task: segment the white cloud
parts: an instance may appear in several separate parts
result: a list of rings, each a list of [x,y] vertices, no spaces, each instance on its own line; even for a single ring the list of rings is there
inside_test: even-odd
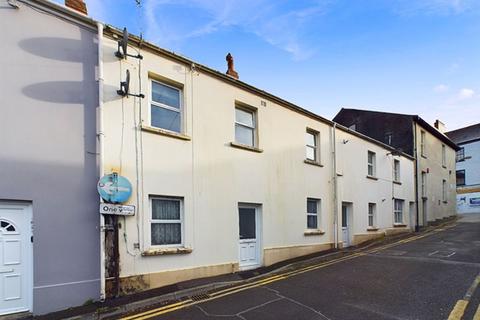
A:
[[[473,98],[475,94],[475,91],[469,88],[463,88],[458,92],[457,99],[460,100],[465,100]]]
[[[445,92],[449,90],[449,87],[447,85],[443,84],[438,84],[440,85],[435,86],[433,89],[434,92],[441,93]]]
[[[306,25],[318,16],[323,14],[331,0],[311,0],[301,4],[289,4],[291,8],[285,8],[286,2],[273,2],[265,0],[251,0],[247,1],[237,0],[179,0],[175,1],[169,0],[147,0],[144,5],[147,26],[146,35],[149,40],[165,47],[174,48],[191,39],[234,27],[246,32],[254,34],[270,44],[291,54],[293,60],[303,60],[309,58],[315,51],[314,47],[303,40],[306,33]]]

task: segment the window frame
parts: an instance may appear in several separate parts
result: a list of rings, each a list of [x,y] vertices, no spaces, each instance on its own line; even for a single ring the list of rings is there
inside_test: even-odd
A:
[[[426,132],[422,130],[420,132],[420,140],[421,156],[426,157]]]
[[[456,170],[456,185],[459,186],[465,186],[466,184],[466,170],[464,169],[460,169],[462,170]],[[463,172],[463,184],[459,184],[458,181],[458,176],[457,176],[459,172]]]
[[[421,174],[421,191],[422,197],[426,197],[427,195],[427,173],[424,171],[422,171]]]
[[[376,226],[376,203],[368,203],[367,222],[368,227],[371,228],[375,228]],[[371,222],[370,224],[370,220],[371,218]]]
[[[305,151],[306,151],[311,147],[314,151],[314,159],[312,159],[308,158],[307,151],[305,157],[307,161],[311,161],[316,163],[320,163],[320,150],[319,146],[320,138],[320,134],[318,131],[308,128],[306,130],[306,135],[310,134],[313,136],[314,140],[314,146],[309,145],[306,141],[305,145],[306,147]]]
[[[306,205],[306,212],[307,216],[306,227],[307,230],[320,230],[320,226],[321,222],[320,219],[321,199],[315,198],[307,197]],[[316,205],[316,213],[312,213],[308,212],[308,202],[310,201],[314,201]],[[309,227],[308,224],[308,217],[310,216],[315,216],[316,218],[316,227],[314,228]]]
[[[399,225],[403,224],[403,222],[404,200],[402,199],[394,199],[394,213],[394,225]],[[400,215],[400,222],[397,221],[397,216]],[[397,206],[397,203],[400,204],[400,208],[398,210]]]
[[[456,162],[460,162],[465,160],[465,148],[463,147],[459,147],[461,148],[457,151],[456,152]]]
[[[178,134],[178,133],[183,134],[184,132],[184,99],[183,95],[184,91],[182,87],[170,84],[164,81],[152,78],[149,78],[150,91],[149,102],[149,112],[148,116],[149,122],[148,122],[150,127]],[[153,125],[152,120],[153,120],[152,113],[152,105],[156,107],[162,108],[171,111],[179,113],[180,119],[180,128],[179,132],[172,130],[156,126]],[[153,81],[161,85],[177,90],[179,93],[179,107],[178,109],[174,107],[153,100]]]
[[[400,182],[401,180],[401,169],[400,160],[396,159],[394,159],[393,168],[393,181],[396,182]]]
[[[257,109],[249,106],[244,106],[246,105],[236,103],[234,109],[234,139],[235,143],[241,145],[253,148],[257,148],[259,147],[258,138],[258,120]],[[238,141],[237,139],[236,130],[237,125],[248,129],[253,130],[252,137],[253,135],[253,145],[246,144]],[[252,114],[252,121],[253,127],[251,127],[246,124],[237,121],[236,112],[237,109]]]
[[[376,153],[372,151],[368,150],[367,155],[367,176],[372,177],[376,177]],[[370,155],[372,155],[372,161],[370,164]],[[372,174],[370,174],[370,168],[372,168]]]
[[[150,208],[149,221],[149,246],[152,248],[175,248],[184,247],[185,241],[184,202],[184,197],[167,196],[163,196],[151,195],[149,197]],[[152,224],[158,224],[165,223],[163,224],[170,223],[180,223],[180,232],[181,242],[178,244],[162,244],[158,245],[152,243]],[[153,219],[153,200],[158,200],[179,201],[180,205],[180,219],[176,220]]]
[[[444,179],[442,179],[442,200],[443,202],[447,202],[447,181]]]

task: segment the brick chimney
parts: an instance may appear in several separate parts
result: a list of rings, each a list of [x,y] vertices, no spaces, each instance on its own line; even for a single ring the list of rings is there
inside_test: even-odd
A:
[[[87,15],[87,8],[85,2],[82,0],[65,0],[65,6],[70,8],[82,14]]]
[[[234,60],[233,56],[229,53],[228,54],[226,57],[227,65],[228,65],[228,69],[226,73],[228,75],[236,79],[239,79],[239,75],[238,74],[234,69]]]
[[[437,119],[434,124],[435,127],[438,131],[442,133],[442,134],[446,132],[446,127],[444,123]]]

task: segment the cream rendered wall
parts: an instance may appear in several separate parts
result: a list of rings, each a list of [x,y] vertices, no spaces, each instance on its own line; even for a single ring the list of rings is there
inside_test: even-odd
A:
[[[121,277],[208,266],[231,264],[233,272],[238,261],[238,203],[260,204],[262,208],[261,245],[269,259],[262,262],[268,265],[282,259],[330,248],[333,244],[333,176],[331,142],[332,126],[278,105],[268,100],[158,55],[142,51],[141,69],[138,60],[131,58],[120,61],[114,56],[117,46],[116,42],[106,39],[104,51],[105,71],[105,172],[116,171],[130,180],[134,187],[134,193],[128,203],[138,206],[135,217],[126,217],[120,232],[120,251]],[[383,179],[391,179],[391,156],[386,156],[387,151],[376,144],[337,130],[337,145],[343,155],[338,162],[346,162],[339,186],[343,191],[338,203],[349,200],[355,203],[355,232],[364,233],[366,229],[368,201],[378,203],[378,223],[380,228],[392,227],[391,193],[386,180],[373,181],[366,179],[367,149],[377,152],[378,174]],[[142,252],[150,250],[150,195],[184,197],[184,247],[192,249],[191,253],[156,256],[142,256]],[[149,75],[183,88],[183,139],[137,130],[140,120],[143,126],[148,126],[150,93]],[[256,108],[260,153],[232,147],[229,143],[234,141],[235,102]],[[324,234],[306,235],[306,197],[322,199],[318,226]],[[305,163],[305,135],[307,127],[320,133],[320,166]],[[413,167],[411,159],[401,158],[402,185],[394,188],[397,196],[410,200],[413,193]],[[129,68],[131,75],[130,92],[140,92],[139,75],[145,99],[131,98],[122,98],[115,93]],[[338,141],[345,138],[352,141],[339,148]],[[141,249],[133,248],[137,242]],[[177,281],[186,280],[179,275]]]
[[[427,183],[426,194],[427,208],[427,222],[431,222],[440,219],[455,215],[456,213],[456,193],[455,150],[446,145],[446,165],[442,166],[442,146],[443,142],[431,134],[417,123],[416,128],[416,136],[418,152],[418,169],[419,207],[419,215],[420,225],[424,225],[423,220],[424,215],[422,206],[421,173],[426,171]],[[425,156],[421,156],[421,131],[424,131],[426,136],[426,152]],[[442,187],[442,181],[447,180],[447,201],[443,202]]]
[[[403,217],[403,224],[410,226],[410,218],[409,203],[415,201],[414,192],[414,161],[402,156],[392,156],[390,151],[370,142],[344,131],[337,130],[336,139],[336,146],[339,157],[338,162],[343,163],[339,178],[339,223],[341,227],[341,202],[351,202],[353,207],[353,235],[373,234],[368,229],[368,203],[376,203],[376,226],[380,233],[394,227],[393,198],[404,200]],[[367,157],[368,151],[376,152],[376,180],[367,178]],[[393,183],[393,159],[400,160],[400,184]]]
[[[188,67],[147,52],[141,52],[144,56],[141,67],[142,91],[147,97],[142,101],[142,119],[144,126],[149,124],[149,93],[148,72],[153,73],[184,86],[183,95],[185,135],[192,138],[188,141],[143,131],[137,133],[137,148],[143,152],[143,185],[136,186],[136,162],[141,167],[142,158],[136,159],[134,111],[139,112],[138,99],[119,97],[116,92],[127,67],[131,74],[131,93],[138,93],[138,60],[130,58],[121,62],[114,56],[117,44],[107,39],[104,51],[105,69],[105,171],[118,171],[132,182],[136,191],[143,192],[136,217],[126,217],[126,224],[120,231],[121,277],[162,271],[238,262],[238,202],[262,204],[262,248],[273,248],[324,244],[329,247],[333,241],[331,166],[329,147],[330,126],[286,109],[266,100],[266,106],[261,105],[261,98],[204,74],[193,72]],[[184,246],[193,249],[190,254],[143,257],[139,252],[149,250],[149,195],[184,196]],[[233,148],[230,144],[234,139],[235,100],[258,109],[259,147],[265,151],[259,153]],[[321,198],[321,228],[326,232],[322,235],[306,236],[306,197]],[[323,167],[305,164],[305,134],[307,126],[318,131],[321,137],[320,147]],[[127,203],[137,205],[135,193]],[[135,242],[140,242],[140,251],[133,248]],[[122,147],[122,122],[124,122]],[[123,235],[124,230],[127,236],[125,241]]]

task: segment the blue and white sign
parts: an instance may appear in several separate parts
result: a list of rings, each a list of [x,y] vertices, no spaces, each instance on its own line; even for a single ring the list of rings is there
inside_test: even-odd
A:
[[[98,192],[103,200],[109,203],[123,203],[127,201],[130,197],[132,192],[132,186],[130,182],[125,177],[121,176],[116,173],[112,173],[104,176],[98,181],[97,188]]]

